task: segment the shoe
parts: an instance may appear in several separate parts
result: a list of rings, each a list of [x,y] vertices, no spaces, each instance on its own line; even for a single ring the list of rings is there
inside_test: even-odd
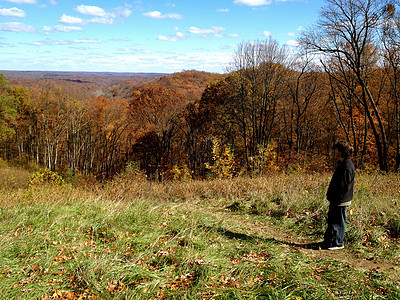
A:
[[[319,243],[318,244],[318,248],[321,250],[326,250],[331,247],[330,244],[331,243],[321,242]]]
[[[345,247],[343,246],[335,246],[333,247],[329,247],[328,250],[337,250],[342,249]]]

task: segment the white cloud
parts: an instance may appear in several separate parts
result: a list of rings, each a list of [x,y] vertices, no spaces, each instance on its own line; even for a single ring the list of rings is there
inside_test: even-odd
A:
[[[103,17],[96,17],[86,21],[88,22],[86,23],[98,23],[108,25],[112,25],[114,22],[114,18],[113,18],[110,16],[107,16]]]
[[[53,0],[51,0],[49,1],[50,5],[56,6],[57,5],[58,5],[57,1]]]
[[[125,18],[129,17],[132,13],[132,12],[129,8],[125,7],[119,7],[113,10],[115,11],[112,14],[113,17],[118,18]]]
[[[287,45],[291,47],[296,47],[300,44],[295,40],[289,40],[289,41],[285,43]]]
[[[234,2],[235,4],[251,6],[259,6],[268,5],[272,3],[272,1],[270,0],[235,0]]]
[[[231,34],[223,33],[227,30],[223,27],[214,26],[210,28],[200,28],[192,26],[187,31],[192,34],[201,35],[201,38],[208,39],[212,36],[216,38],[237,38],[241,36],[238,34]]]
[[[78,31],[82,31],[84,30],[80,27],[76,26],[69,26],[57,25],[53,27],[49,26],[43,26],[43,28],[42,29],[47,32],[52,31],[67,32]]]
[[[270,31],[264,31],[260,34],[263,36],[267,37],[271,37],[272,36],[272,32]]]
[[[296,29],[299,31],[303,31],[305,29],[301,26],[300,26]]]
[[[92,23],[98,23],[108,25],[114,24],[115,19],[120,18],[126,18],[130,16],[132,12],[129,8],[125,7],[120,7],[116,8],[110,13],[101,8],[96,6],[91,6],[81,5],[76,8],[76,11],[84,15],[93,16],[93,18],[89,19],[83,19],[78,17],[70,16],[65,14],[60,18],[59,22],[68,25],[86,25]]]
[[[213,48],[216,50],[227,50],[236,48],[238,46],[235,44],[231,44],[233,45],[227,45]]]
[[[226,30],[226,28],[222,27],[220,27],[214,26],[209,29],[203,29],[192,26],[188,30],[189,33],[196,34],[218,34]]]
[[[76,46],[70,46],[69,48],[77,50],[82,50],[84,51],[96,49],[100,49],[99,47],[93,46],[88,47]]]
[[[228,12],[231,10],[229,9],[217,9],[217,12]]]
[[[171,35],[165,36],[162,35],[157,37],[158,40],[165,41],[174,41],[174,42],[179,40],[183,40],[187,38],[187,36],[181,32],[177,32],[175,35]]]
[[[287,35],[288,36],[292,37],[296,35],[295,34],[294,32],[288,32]]]
[[[102,8],[95,6],[79,5],[75,10],[80,13],[86,15],[91,16],[102,17],[106,15],[106,12]]]
[[[182,19],[183,17],[182,15],[174,13],[162,14],[161,12],[157,11],[150,11],[152,12],[143,13],[143,16],[155,19],[162,19],[166,18],[173,19]]]
[[[74,43],[101,43],[101,41],[90,39],[75,39],[71,41]]]
[[[74,39],[72,40],[62,40],[50,41],[52,40],[41,41],[40,43],[47,45],[63,45],[82,44],[96,44],[101,43],[101,41],[90,39]]]
[[[26,13],[22,10],[18,8],[15,7],[7,9],[5,8],[0,9],[0,16],[11,17],[25,18],[26,17]]]
[[[28,25],[22,23],[16,22],[10,22],[8,23],[0,23],[0,31],[4,31],[21,32],[27,32],[32,33],[36,32],[36,30],[34,26]]]
[[[32,46],[41,46],[44,44],[41,42],[20,42],[19,44],[27,45]]]
[[[163,52],[153,52],[149,53],[141,52],[128,52],[123,53],[117,52],[100,55],[95,55],[95,50],[88,54],[89,47],[97,45],[83,44],[70,45],[76,49],[83,49],[82,55],[50,55],[46,53],[39,53],[39,48],[36,55],[27,56],[23,61],[23,66],[20,58],[11,58],[3,62],[1,57],[3,69],[20,69],[41,70],[45,67],[49,70],[80,71],[98,71],[105,72],[109,71],[124,72],[158,72],[169,73],[191,69],[202,70],[212,72],[223,72],[225,68],[231,61],[232,54],[226,51],[208,50],[201,49],[195,52],[188,53],[172,52],[167,53]],[[76,48],[81,45],[86,48]]]
[[[148,72],[152,71],[159,72],[174,72],[186,69],[207,70],[209,71],[222,72],[224,68],[231,60],[231,54],[223,53],[219,51],[198,51],[200,52],[186,53],[177,53],[145,54],[141,55],[136,54],[115,56],[98,58],[94,58],[92,62],[93,66],[98,68],[100,66],[106,69],[114,66],[116,61],[120,61],[122,68],[130,72],[134,69]],[[124,71],[123,69],[119,70]]]
[[[143,16],[156,19],[159,18],[161,18],[162,14],[161,12],[157,11],[151,11],[153,12],[149,12],[143,13]]]
[[[83,19],[76,17],[70,16],[63,14],[59,21],[60,23],[72,25],[84,25],[85,23]]]
[[[22,4],[37,4],[37,0],[4,0],[11,3]]]

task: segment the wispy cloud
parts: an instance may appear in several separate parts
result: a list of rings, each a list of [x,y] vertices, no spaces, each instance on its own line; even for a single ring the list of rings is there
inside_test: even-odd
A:
[[[83,44],[97,44],[102,43],[101,41],[92,39],[75,39],[71,40],[54,40],[56,41],[50,40],[40,41],[36,43],[40,43],[42,45],[64,45]]]
[[[260,35],[267,37],[271,37],[272,36],[272,32],[270,31],[263,31]]]
[[[236,4],[250,6],[259,6],[268,5],[272,3],[272,1],[270,0],[235,0],[234,3]]]
[[[18,8],[14,7],[12,8],[8,8],[10,9],[5,8],[1,8],[0,11],[0,16],[11,17],[24,18],[26,17],[26,13],[22,10]]]
[[[96,6],[78,5],[75,10],[80,13],[85,15],[92,16],[102,17],[106,15],[106,12],[101,8]]]
[[[76,17],[72,16],[69,16],[65,14],[63,14],[61,18],[59,20],[60,23],[71,25],[84,25],[86,22],[81,18]]]
[[[176,42],[174,41],[183,40],[187,38],[187,37],[184,33],[180,32],[175,33],[177,34],[172,35],[164,36],[166,35],[161,35],[157,37],[158,40],[165,41],[171,41]]]
[[[92,23],[98,23],[108,25],[114,24],[115,19],[122,18],[126,18],[130,16],[133,12],[127,7],[120,7],[116,8],[111,12],[106,11],[102,8],[95,6],[80,5],[76,7],[75,11],[86,16],[90,16],[94,18],[88,19],[84,19],[79,17],[71,16],[64,14],[59,20],[59,22],[68,25],[86,25]]]
[[[36,30],[34,26],[33,26],[18,22],[9,22],[7,23],[0,23],[0,31],[22,32],[34,33]]]
[[[238,46],[235,44],[231,44],[233,45],[228,45],[216,47],[213,49],[218,50],[228,50],[236,48]]]
[[[162,14],[160,11],[153,11],[144,13],[143,12],[143,16],[155,19],[166,19],[164,18],[173,19],[182,19],[183,17],[182,15],[175,13]]]
[[[219,38],[237,38],[241,36],[239,34],[231,33],[225,33],[226,29],[227,28],[216,26],[214,26],[210,28],[200,28],[193,26],[187,30],[187,32],[192,34],[199,35],[202,37],[200,38],[208,39],[212,37]]]
[[[228,12],[231,10],[229,9],[217,9],[217,12]]]
[[[220,27],[214,26],[208,29],[203,29],[192,26],[188,30],[189,33],[196,34],[218,34],[224,31],[226,31],[226,28],[222,27]]]
[[[63,14],[63,15],[59,20],[59,22],[68,25],[86,25],[92,23],[98,23],[108,25],[112,25],[114,22],[114,18],[108,15],[101,17],[96,17],[89,19],[83,19],[78,17],[70,16]]]
[[[97,23],[106,25],[110,25],[114,24],[114,19],[113,17],[108,15],[109,16],[100,17],[96,17],[89,20],[87,20],[87,24],[90,23]]]
[[[300,44],[295,40],[289,40],[289,41],[285,43],[287,45],[291,47],[296,47]]]
[[[100,49],[100,47],[92,46],[88,47],[76,46],[70,46],[69,48],[77,50],[81,50],[85,51],[89,50]]]
[[[61,25],[57,25],[55,26],[43,26],[42,30],[46,31],[47,32],[54,31],[65,32],[82,31],[83,31],[83,28],[78,26],[69,26]]]
[[[4,0],[11,3],[22,4],[36,4],[38,3],[37,0]]]
[[[117,7],[119,8],[115,8],[111,14],[114,18],[128,18],[132,13],[132,11],[127,7]]]

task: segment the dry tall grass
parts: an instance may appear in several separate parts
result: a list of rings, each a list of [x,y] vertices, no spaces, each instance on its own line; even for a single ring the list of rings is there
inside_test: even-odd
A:
[[[195,203],[211,203],[215,205],[224,205],[236,201],[266,200],[273,198],[279,198],[280,205],[290,208],[305,209],[313,202],[320,202],[326,204],[325,195],[331,174],[327,173],[320,174],[294,173],[290,174],[276,173],[261,177],[241,177],[230,179],[175,181],[161,183],[149,181],[139,175],[123,175],[104,184],[91,182],[87,185],[65,185],[60,187],[44,186],[34,188],[28,187],[29,179],[32,175],[29,171],[9,168],[0,168],[0,205],[10,205],[20,202],[64,202],[70,199],[77,199],[99,197],[107,200],[130,203],[138,200],[175,201],[187,201]],[[355,210],[360,209],[376,212],[396,214],[400,203],[400,174],[364,174],[360,173],[356,177],[355,197],[353,203]]]
[[[58,186],[46,185],[28,186],[31,173],[9,169],[0,173],[0,223],[3,243],[0,248],[0,293],[10,299],[19,299],[22,293],[26,299],[51,299],[57,292],[60,296],[85,299],[95,295],[100,299],[205,299],[208,294],[223,299],[266,298],[277,299],[301,298],[320,299],[334,299],[345,293],[346,299],[370,299],[388,295],[397,298],[400,292],[389,276],[377,271],[362,272],[339,261],[318,258],[293,248],[283,240],[276,240],[269,230],[285,231],[294,239],[301,235],[302,240],[320,238],[326,225],[327,202],[325,195],[331,174],[273,174],[269,176],[182,182],[152,182],[137,174],[124,174],[105,183],[77,183]],[[372,257],[387,261],[395,267],[400,258],[397,239],[399,223],[398,206],[400,200],[399,175],[358,174],[354,201],[349,216],[348,243],[344,251],[363,261]],[[349,277],[337,276],[340,272]],[[388,229],[396,233],[392,237]]]

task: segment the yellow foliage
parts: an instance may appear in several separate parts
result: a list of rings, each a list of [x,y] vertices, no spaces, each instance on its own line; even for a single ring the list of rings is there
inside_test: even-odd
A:
[[[221,146],[219,141],[216,137],[213,140],[213,147],[212,151],[213,155],[213,165],[206,163],[206,168],[210,170],[212,174],[218,178],[232,178],[235,172],[235,162],[233,153],[230,147],[225,145]]]
[[[276,149],[277,146],[275,142],[271,142],[273,143],[266,144],[268,145],[265,147],[261,145],[258,145],[257,150],[257,154],[249,158],[252,171],[261,174],[264,172],[272,171],[276,171],[280,168],[276,165],[276,160],[277,156]]]
[[[29,186],[33,187],[46,184],[57,186],[60,186],[64,184],[64,182],[63,178],[59,174],[48,169],[44,169],[43,171],[38,171],[33,174],[29,182]]]
[[[180,166],[176,165],[170,170],[173,180],[186,182],[192,179],[191,171],[189,169],[187,165]]]

